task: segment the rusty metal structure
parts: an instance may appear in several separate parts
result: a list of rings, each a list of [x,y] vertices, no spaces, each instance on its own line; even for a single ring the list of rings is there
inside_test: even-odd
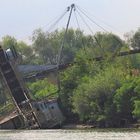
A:
[[[28,91],[24,88],[20,81],[20,79],[18,75],[15,71],[14,68],[9,60],[7,55],[1,46],[0,47],[0,71],[9,91],[16,106],[19,114],[23,116],[26,128],[31,129],[40,128],[40,125],[37,118],[32,106],[30,99],[28,95]]]

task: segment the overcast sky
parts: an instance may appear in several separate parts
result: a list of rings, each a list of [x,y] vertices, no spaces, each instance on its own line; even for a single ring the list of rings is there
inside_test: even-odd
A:
[[[63,12],[66,7],[73,3],[74,3],[86,11],[87,11],[88,15],[99,24],[107,29],[107,30],[117,34],[121,36],[123,36],[124,33],[129,32],[132,30],[136,30],[140,25],[140,0],[0,0],[0,38],[1,38],[6,35],[10,35],[13,36],[18,39],[25,40],[30,36],[32,35],[33,30],[37,29],[35,28],[43,27],[44,31],[48,29],[48,23],[54,18],[59,16]],[[88,29],[85,26],[85,29],[82,22],[79,17],[79,20],[81,28],[87,32]],[[65,17],[63,20],[58,26],[64,26],[67,21]],[[92,26],[93,28],[92,27],[93,32],[100,30],[97,26]],[[112,27],[110,28],[103,24],[104,22],[110,25]],[[75,26],[76,28],[76,24],[72,23],[71,22],[71,26]],[[86,19],[90,26],[92,24]],[[71,21],[74,22],[74,19]]]

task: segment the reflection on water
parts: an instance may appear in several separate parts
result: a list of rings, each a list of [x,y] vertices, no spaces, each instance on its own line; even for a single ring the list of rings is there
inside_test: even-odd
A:
[[[113,130],[111,131],[110,129],[109,131],[105,130],[91,130],[87,131],[83,130],[33,130],[19,131],[15,131],[11,130],[13,131],[0,131],[0,140],[140,140],[140,131],[128,130],[130,131],[122,130],[117,131]]]

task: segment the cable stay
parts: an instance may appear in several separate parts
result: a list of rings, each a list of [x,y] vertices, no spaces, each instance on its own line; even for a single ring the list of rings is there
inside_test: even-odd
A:
[[[79,10],[79,12],[80,10],[82,14],[83,13],[90,21],[103,30],[103,31],[108,32],[105,28],[101,26],[92,19],[85,13],[77,7]]]
[[[76,12],[76,8],[74,11],[74,14],[78,28],[81,32],[81,29],[78,19]]]
[[[81,9],[83,10],[80,9],[82,8],[80,8],[77,6],[76,6],[78,10],[79,11],[81,11],[80,12],[78,12],[79,14],[81,12],[85,17],[92,22],[92,23],[96,25],[104,31],[109,34],[110,34],[110,32],[102,26],[100,25],[87,15],[85,11],[84,13],[85,10]],[[98,39],[95,35],[93,35],[93,36],[98,46],[102,49],[102,54],[103,52],[102,56],[103,55],[105,54],[105,50],[104,49],[100,43]],[[113,55],[114,57],[118,52],[118,48]],[[118,43],[119,46],[121,44],[119,40],[118,39],[116,40]],[[91,32],[93,30],[91,29],[89,25],[88,28]],[[86,25],[88,25],[84,19],[83,17],[83,21],[84,21]],[[81,14],[80,16],[82,17]],[[92,33],[93,34],[93,32],[90,33]],[[108,24],[108,26],[109,26],[109,25]]]
[[[85,20],[84,18],[78,10],[77,12],[78,14],[81,19],[87,27],[89,31],[90,31],[92,35],[92,40],[94,36],[94,38],[97,44],[100,48],[102,52],[103,53],[104,53],[104,49],[103,48],[96,37],[95,36],[91,28]]]
[[[51,30],[52,31],[56,26],[64,17],[69,11],[69,7],[68,7],[60,14],[62,15],[57,16],[48,22],[46,25],[39,27],[37,28],[45,29],[46,31],[46,26],[48,28],[46,32],[47,33],[49,34]],[[30,37],[29,36],[27,37],[28,36],[18,39],[20,40],[29,40]]]
[[[68,11],[69,13],[69,8],[67,8],[67,9],[55,22],[51,25],[47,31],[49,34],[50,30],[51,30],[60,22],[67,13]]]
[[[76,8],[74,11],[74,13],[77,24],[79,30],[81,31],[81,29],[78,19],[76,12]],[[86,52],[86,48],[85,43],[82,37],[82,44],[85,54],[88,54]]]
[[[79,30],[81,31],[81,29],[78,19],[76,12],[76,10],[75,8],[74,13],[75,19]],[[86,48],[85,43],[82,37],[82,44],[85,54],[88,54],[86,52]]]
[[[87,15],[90,15],[96,19],[94,20],[97,20],[107,27],[111,29],[112,30],[110,31],[111,33],[113,29],[115,31],[119,33],[121,32],[117,29],[115,28],[117,27],[114,27],[103,20],[88,12],[84,9],[77,5],[75,6],[81,11]],[[91,19],[93,20],[92,17]],[[96,21],[96,23],[97,23],[97,22]],[[103,28],[104,28],[104,27],[103,26]]]
[[[57,16],[50,21],[45,25],[41,28],[43,28],[48,27],[49,25],[49,27],[53,25],[56,21],[66,13],[67,13],[69,9],[68,8],[64,10],[61,15]]]

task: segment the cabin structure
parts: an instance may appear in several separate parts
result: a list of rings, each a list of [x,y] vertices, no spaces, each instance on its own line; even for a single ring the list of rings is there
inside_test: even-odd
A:
[[[59,105],[56,99],[51,99],[53,100],[45,100],[32,102],[33,107],[38,119],[41,126],[41,128],[46,128],[61,127],[61,126],[63,123],[65,119],[65,118],[62,113],[59,107]]]
[[[40,125],[41,127],[41,129],[54,128],[58,127],[57,128],[61,127],[63,123],[65,120],[65,118],[62,113],[59,107],[58,103],[56,99],[53,99],[51,100],[33,101],[32,102],[33,109],[36,114],[37,117]],[[1,119],[0,120],[0,129],[21,129],[25,128],[25,124],[23,116],[19,114],[16,110],[13,110],[13,111],[5,116]]]

